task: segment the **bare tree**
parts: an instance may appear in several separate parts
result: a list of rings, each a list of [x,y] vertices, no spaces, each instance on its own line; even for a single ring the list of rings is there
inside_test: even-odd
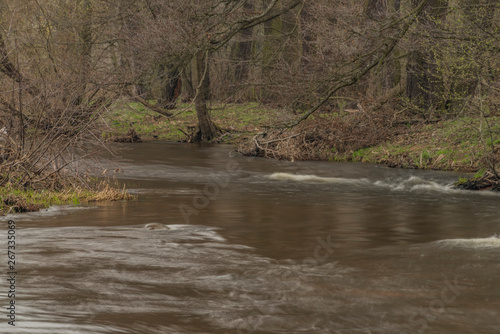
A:
[[[24,186],[57,182],[53,176],[63,171],[72,159],[72,153],[88,143],[100,143],[96,127],[100,114],[118,94],[115,88],[111,89],[116,78],[111,55],[115,42],[112,27],[118,22],[115,10],[108,2],[90,1],[84,0],[71,3],[34,0],[19,0],[3,6],[0,27],[0,51],[1,55],[0,74],[0,122],[4,124],[9,138],[0,168],[9,174],[2,182],[9,181]],[[93,6],[100,8],[100,12],[94,11]]]
[[[217,52],[235,38],[240,32],[248,30],[282,15],[303,2],[303,0],[294,0],[284,1],[272,0],[259,12],[248,11],[248,0],[207,2],[193,1],[172,1],[167,3],[160,1],[150,1],[141,13],[141,21],[145,23],[138,32],[130,38],[129,48],[142,51],[135,54],[135,63],[144,69],[151,68],[160,63],[167,64],[185,73],[193,62],[197,65],[192,67],[192,86],[195,90],[196,109],[199,123],[196,138],[205,141],[211,140],[219,136],[219,131],[212,121],[207,105],[209,94],[208,79],[210,75],[209,62],[212,53]]]

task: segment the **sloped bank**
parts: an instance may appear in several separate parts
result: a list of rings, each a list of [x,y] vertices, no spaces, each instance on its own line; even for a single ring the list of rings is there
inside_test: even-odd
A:
[[[241,146],[239,150],[242,154],[292,161],[307,160],[326,160],[344,162],[362,162],[383,164],[393,168],[402,168],[453,171],[460,171],[466,173],[476,173],[475,178],[462,180],[456,185],[462,189],[479,190],[498,190],[498,178],[492,173],[484,173],[488,170],[492,171],[500,160],[500,117],[493,117],[488,121],[491,125],[487,132],[480,127],[480,119],[468,118],[430,121],[418,120],[413,121],[395,120],[392,114],[369,115],[365,112],[341,116],[337,115],[319,114],[313,119],[304,122],[293,128],[284,130],[275,130],[257,135],[250,141]]]
[[[250,103],[240,104],[214,105],[212,112],[213,119],[218,126],[225,130],[221,138],[214,142],[239,145],[239,150],[242,154],[290,161],[311,160],[320,160],[346,162],[362,162],[382,164],[395,168],[402,168],[453,171],[472,173],[480,172],[478,178],[496,161],[500,161],[500,117],[488,117],[488,132],[479,118],[466,117],[450,120],[427,120],[401,115],[393,110],[385,110],[374,112],[349,111],[343,112],[319,111],[297,126],[290,128],[276,127],[276,124],[285,123],[294,117],[290,113]],[[187,106],[181,106],[178,114],[174,119],[157,118],[153,117],[154,113],[140,108],[133,104],[128,104],[128,109],[120,106],[108,116],[114,132],[126,134],[133,125],[134,135],[145,140],[186,141],[188,130],[196,125],[193,110],[181,111]]]

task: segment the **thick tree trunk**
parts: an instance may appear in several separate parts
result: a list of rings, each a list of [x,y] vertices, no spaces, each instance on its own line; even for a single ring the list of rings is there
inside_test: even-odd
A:
[[[398,56],[401,52],[399,46],[396,46],[393,52],[394,56],[392,61],[382,64],[380,68],[377,72],[373,72],[368,75],[366,94],[369,99],[373,99],[384,104],[389,99],[393,97],[395,91],[401,91],[400,87],[402,78],[402,68],[401,61]],[[395,21],[396,17],[401,17],[400,10],[400,0],[366,0],[364,9],[366,18],[376,21],[382,21],[392,17]]]
[[[408,77],[407,75],[407,95],[412,104],[418,108],[426,116],[429,109],[436,106],[441,97],[439,92],[442,92],[441,82],[437,76],[435,64],[432,61],[432,52],[415,51],[411,54],[407,66]]]
[[[242,102],[250,100],[252,98],[254,87],[248,86],[250,74],[250,66],[254,53],[253,47],[254,43],[253,35],[254,33],[254,28],[242,29],[237,35],[237,39],[230,47],[230,54],[231,62],[235,65],[228,67],[228,76],[226,80],[229,84],[222,88],[222,96],[219,96],[234,102]],[[243,8],[246,12],[250,13],[254,11],[254,3],[245,3]]]
[[[310,62],[309,56],[316,54],[315,46],[315,42],[317,38],[308,28],[299,32],[302,37],[301,44],[301,66],[303,71],[307,70],[307,66],[311,63]],[[306,2],[303,7],[300,13],[300,27],[307,26],[307,22],[311,22],[316,18],[310,13],[312,6],[309,2]]]
[[[194,139],[198,141],[206,142],[214,139],[219,135],[219,131],[211,119],[209,110],[207,106],[207,101],[209,94],[208,66],[206,55],[204,52],[200,52],[196,58],[196,62],[197,92],[195,100],[195,108],[197,113],[198,123],[198,131]]]

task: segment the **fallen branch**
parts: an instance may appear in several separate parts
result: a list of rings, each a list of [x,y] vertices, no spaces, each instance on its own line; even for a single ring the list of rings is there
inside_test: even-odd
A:
[[[165,117],[169,117],[169,118],[173,116],[173,114],[164,109],[151,104],[147,101],[139,96],[131,96],[133,100],[139,103],[140,103],[149,109],[154,111]]]
[[[275,139],[274,140],[270,140],[265,142],[260,142],[260,144],[266,144],[264,145],[270,144],[276,142],[288,140],[299,136],[303,133],[297,133],[299,134],[292,135],[288,137]]]
[[[439,119],[428,120],[420,119],[411,119],[409,120],[405,120],[392,122],[391,125],[405,125],[424,124],[437,123],[443,120]]]

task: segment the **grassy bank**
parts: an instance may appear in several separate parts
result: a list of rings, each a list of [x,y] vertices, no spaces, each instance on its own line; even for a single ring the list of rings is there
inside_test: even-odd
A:
[[[8,183],[0,187],[0,216],[7,213],[24,212],[32,212],[55,205],[65,205],[69,204],[74,205],[85,204],[90,202],[101,201],[127,200],[133,197],[124,189],[119,189],[106,182],[102,182],[89,189],[77,186],[73,186],[67,190],[33,189],[24,189],[15,187]]]
[[[394,122],[393,115],[374,120],[372,115],[340,115],[336,113],[318,113],[299,126],[281,136],[294,138],[286,141],[274,141],[272,135],[267,138],[274,143],[270,150],[271,154],[263,154],[269,157],[292,160],[319,160],[364,162],[386,164],[393,167],[475,172],[487,170],[487,157],[495,157],[500,161],[500,117],[491,117],[486,120],[464,118],[428,123],[422,121],[409,124],[400,121]],[[143,140],[183,141],[196,126],[197,122],[194,106],[182,105],[172,113],[183,111],[178,115],[170,120],[136,103],[123,103],[116,106],[107,116],[108,127],[103,133],[104,138],[118,138],[127,134],[133,128]],[[225,132],[217,142],[240,144],[258,133],[291,116],[282,111],[264,107],[255,103],[243,104],[215,104],[211,105],[213,121]]]
[[[331,158],[340,161],[369,162],[387,164],[394,167],[445,170],[458,170],[471,172],[484,171],[487,167],[487,156],[496,156],[497,161],[500,160],[500,117],[493,117],[488,120],[489,130],[485,123],[478,119],[464,118],[408,127],[404,132],[395,136],[389,140],[374,146],[360,149],[355,151],[337,155]]]

